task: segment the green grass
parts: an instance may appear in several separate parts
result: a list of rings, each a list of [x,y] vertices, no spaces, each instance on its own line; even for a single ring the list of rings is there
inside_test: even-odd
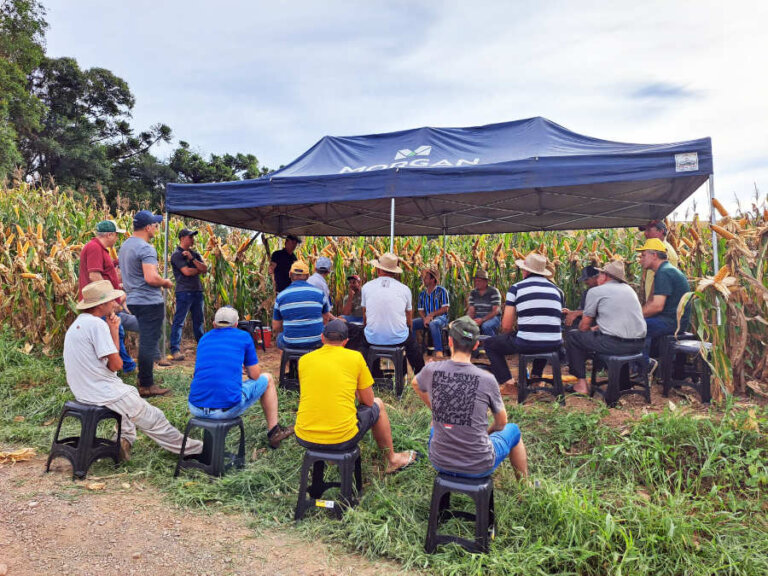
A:
[[[538,489],[516,481],[509,465],[502,466],[495,475],[497,534],[490,555],[471,555],[454,546],[442,547],[431,557],[422,551],[434,473],[426,460],[394,476],[383,476],[380,454],[369,436],[362,444],[365,488],[361,504],[338,521],[314,512],[298,525],[292,523],[302,450],[289,440],[277,452],[266,449],[244,469],[214,481],[195,473],[172,479],[175,458],[140,435],[130,462],[119,465],[127,474],[143,474],[174,502],[197,514],[212,509],[248,513],[256,533],[275,528],[294,530],[308,539],[322,539],[374,559],[384,557],[398,561],[405,570],[421,570],[442,574],[587,574],[768,574],[768,497],[768,439],[753,426],[768,427],[768,410],[761,408],[753,419],[741,406],[731,401],[721,410],[699,417],[680,409],[641,416],[619,428],[604,425],[605,407],[590,413],[543,403],[526,406],[509,405],[510,420],[520,423],[529,452],[531,473],[540,483]],[[60,360],[27,356],[6,332],[0,334],[0,446],[33,446],[45,452],[50,444],[53,426],[42,426],[55,417],[69,394]],[[426,450],[430,414],[410,392],[400,405],[384,395],[390,409],[396,448]],[[179,428],[187,419],[186,403],[189,375],[175,369],[163,371],[164,382],[175,390],[172,397],[153,400]],[[245,418],[249,457],[253,448],[266,448],[266,426],[260,410],[251,410]],[[287,424],[298,402],[295,393],[281,392],[281,419]],[[471,528],[451,520],[450,528],[468,536]],[[94,465],[96,475],[110,469],[107,463]]]

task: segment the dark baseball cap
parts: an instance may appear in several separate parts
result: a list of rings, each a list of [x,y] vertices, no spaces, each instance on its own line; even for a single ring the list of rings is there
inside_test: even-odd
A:
[[[189,229],[185,228],[183,228],[183,229],[179,231],[178,236],[179,239],[190,236],[195,236],[197,235],[199,231],[193,231]]]
[[[449,328],[449,334],[455,342],[460,342],[464,344],[471,345],[477,341],[480,333],[480,329],[474,320],[468,316],[465,315],[450,323]]]
[[[163,221],[163,216],[154,214],[148,210],[142,210],[134,214],[133,223],[134,230],[142,229],[152,224],[159,223]]]
[[[340,319],[334,319],[326,324],[323,331],[323,335],[328,339],[334,341],[341,341],[348,338],[348,330],[346,322]]]
[[[302,243],[302,239],[297,236],[293,234],[289,234],[286,236],[286,240],[292,240],[297,242],[298,243]]]
[[[645,231],[648,227],[653,227],[666,234],[668,230],[666,223],[662,220],[652,220],[645,225],[637,227],[641,231]]]
[[[347,281],[349,281],[353,279],[360,280],[360,276],[356,274],[352,274],[347,276]]]
[[[583,268],[581,275],[579,279],[580,282],[584,282],[588,279],[598,276],[600,271],[596,267],[592,265],[588,265]]]

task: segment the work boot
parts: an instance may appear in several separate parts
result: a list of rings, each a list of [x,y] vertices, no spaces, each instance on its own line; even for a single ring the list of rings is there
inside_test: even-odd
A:
[[[175,361],[181,361],[185,360],[185,356],[182,352],[178,351],[177,351],[172,354],[172,360]]]
[[[168,388],[162,388],[156,384],[152,385],[148,387],[139,386],[139,393],[141,397],[146,398],[156,396],[163,396],[167,395],[172,391]]]
[[[164,367],[168,367],[172,365],[170,361],[166,358],[161,358],[156,362],[157,366]]]
[[[279,424],[267,433],[270,448],[277,449],[283,440],[294,434],[294,426],[283,427]]]

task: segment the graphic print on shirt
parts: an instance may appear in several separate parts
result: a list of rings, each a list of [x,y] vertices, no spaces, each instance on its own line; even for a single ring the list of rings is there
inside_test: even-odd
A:
[[[475,374],[457,373],[447,373],[437,369],[433,374],[432,383],[432,403],[433,417],[436,422],[448,427],[453,425],[470,426],[473,412],[476,394],[479,384],[479,376]]]

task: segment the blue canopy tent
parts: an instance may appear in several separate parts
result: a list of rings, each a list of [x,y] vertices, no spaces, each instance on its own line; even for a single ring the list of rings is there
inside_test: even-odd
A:
[[[260,179],[235,182],[167,185],[166,211],[197,219],[275,234],[374,236],[392,235],[467,234],[636,226],[653,219],[665,217],[713,175],[710,138],[667,144],[634,144],[606,141],[574,133],[546,119],[536,118],[470,128],[421,128],[390,133],[350,137],[325,137],[289,165]]]

